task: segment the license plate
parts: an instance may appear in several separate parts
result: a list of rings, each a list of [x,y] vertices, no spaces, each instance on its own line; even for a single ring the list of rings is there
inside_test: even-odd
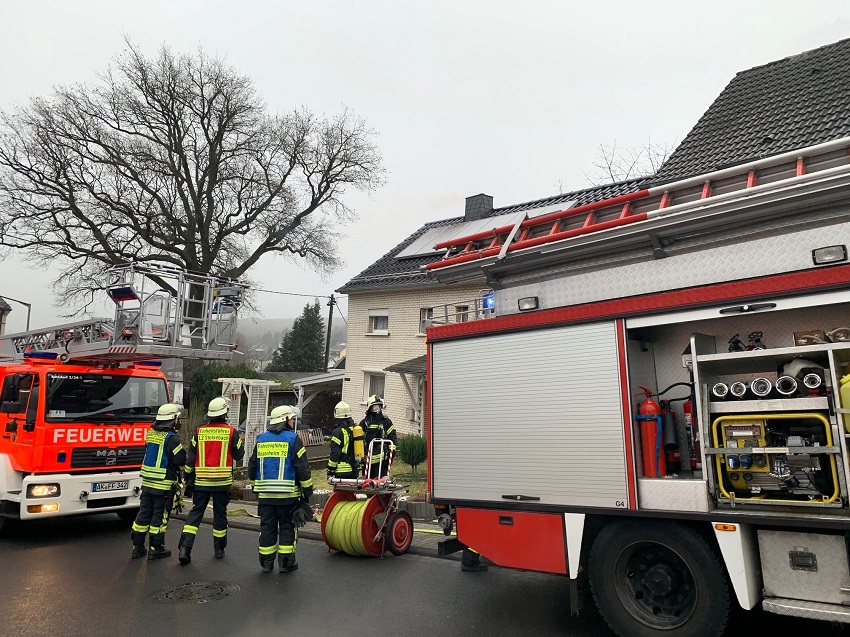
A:
[[[101,492],[123,490],[128,489],[128,481],[113,481],[111,482],[107,482],[93,483],[92,488],[92,492]]]

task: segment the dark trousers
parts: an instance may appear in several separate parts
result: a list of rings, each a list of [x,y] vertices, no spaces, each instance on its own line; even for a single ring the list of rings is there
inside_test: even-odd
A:
[[[143,490],[140,496],[140,509],[131,531],[131,540],[135,546],[144,546],[146,535],[150,533],[150,547],[159,548],[164,545],[164,538],[170,514],[173,508],[173,495],[171,491]]]
[[[284,500],[281,504],[258,504],[258,511],[260,522],[259,552],[261,564],[268,560],[273,561],[276,553],[282,557],[288,555],[294,555],[297,541],[297,533],[292,520],[293,513],[300,501],[296,498]]]
[[[230,500],[230,491],[210,491],[196,488],[193,499],[193,505],[182,531],[179,547],[192,548],[198,530],[202,522],[208,504],[212,499],[213,507],[213,548],[225,548],[227,544],[227,530],[228,526],[227,515],[227,506]]]

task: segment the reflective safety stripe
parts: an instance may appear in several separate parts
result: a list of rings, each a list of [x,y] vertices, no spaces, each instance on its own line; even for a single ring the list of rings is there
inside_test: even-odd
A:
[[[196,533],[197,535],[198,528],[197,526],[193,526],[188,524],[183,526],[182,533],[195,535]]]
[[[209,487],[224,486],[231,485],[233,481],[232,476],[230,476],[226,479],[214,480],[197,478],[195,482],[195,487]]]
[[[213,529],[213,537],[220,538],[224,538],[227,534],[227,530],[226,528],[224,529]]]
[[[283,499],[290,499],[300,496],[300,490],[291,492],[257,492],[258,496],[264,499],[274,499],[278,498]]]
[[[278,554],[286,555],[291,554],[295,552],[295,544],[291,545],[280,545],[278,549]]]
[[[150,527],[146,525],[141,525],[137,524],[134,522],[132,526],[132,530],[137,532],[140,533],[147,533]]]
[[[264,556],[276,554],[277,550],[277,545],[273,545],[271,546],[259,546],[259,554]]]
[[[170,491],[176,481],[172,480],[165,480],[167,479],[158,480],[148,479],[143,476],[142,479],[142,486],[161,491],[166,492]]]

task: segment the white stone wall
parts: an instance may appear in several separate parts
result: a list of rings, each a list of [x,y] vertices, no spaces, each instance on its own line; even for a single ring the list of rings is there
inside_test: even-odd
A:
[[[352,407],[353,416],[358,422],[365,415],[364,369],[382,370],[392,365],[426,354],[425,336],[419,332],[420,309],[444,304],[459,305],[478,296],[487,285],[463,286],[440,285],[435,287],[375,291],[352,294],[348,298],[346,376],[343,388],[343,400]],[[394,372],[385,372],[385,389],[386,413],[393,421],[399,434],[424,434],[417,423],[408,420],[405,409],[413,407],[400,375]],[[369,310],[388,308],[388,335],[373,335],[368,333]]]

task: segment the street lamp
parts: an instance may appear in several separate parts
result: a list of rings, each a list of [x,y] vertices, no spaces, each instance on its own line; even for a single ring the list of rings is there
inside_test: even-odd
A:
[[[6,296],[0,295],[0,298],[18,303],[26,307],[27,309],[26,331],[29,331],[30,327],[31,308],[31,304]]]

